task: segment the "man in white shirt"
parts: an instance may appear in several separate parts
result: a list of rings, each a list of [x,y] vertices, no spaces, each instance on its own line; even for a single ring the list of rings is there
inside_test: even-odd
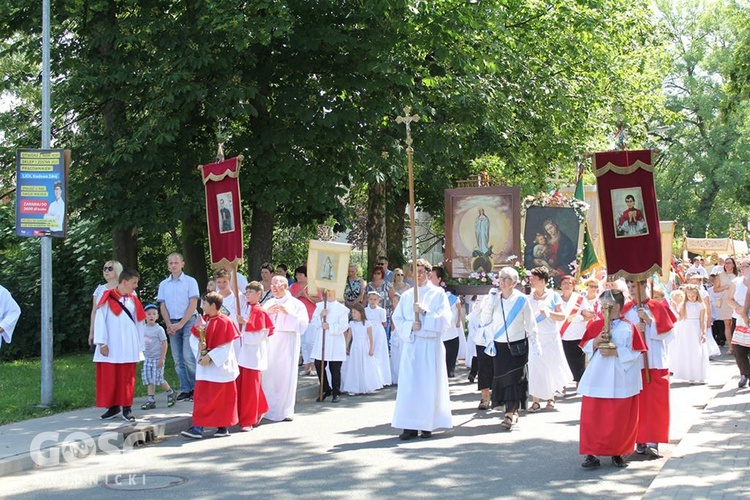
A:
[[[191,335],[190,330],[196,320],[196,311],[200,294],[197,281],[183,272],[184,260],[181,254],[175,252],[168,256],[168,267],[171,275],[161,282],[158,289],[157,299],[170,341],[170,345],[177,375],[180,382],[180,393],[177,397],[177,401],[192,400],[195,383],[196,360],[189,341]]]

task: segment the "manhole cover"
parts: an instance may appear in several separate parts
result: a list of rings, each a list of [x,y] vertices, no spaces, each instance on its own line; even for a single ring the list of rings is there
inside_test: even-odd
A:
[[[186,483],[189,479],[179,476],[165,475],[144,474],[130,474],[108,475],[102,486],[108,489],[120,491],[138,491],[163,489],[181,485]]]

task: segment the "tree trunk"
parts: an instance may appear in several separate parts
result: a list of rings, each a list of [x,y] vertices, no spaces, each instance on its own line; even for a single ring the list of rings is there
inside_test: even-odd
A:
[[[392,190],[392,199],[387,208],[388,210],[386,221],[387,254],[389,261],[389,266],[391,269],[399,267],[403,267],[408,260],[404,254],[404,244],[406,217],[405,214],[408,203],[408,192]]]
[[[124,269],[137,269],[138,265],[138,248],[137,237],[138,229],[134,226],[124,228],[117,228],[113,230],[113,251],[114,259],[120,262]]]
[[[378,257],[382,255],[386,255],[386,213],[385,182],[369,183],[368,194],[367,246],[368,255],[367,266],[365,274],[368,280],[371,272],[377,264]]]
[[[253,206],[250,228],[249,227],[250,243],[247,252],[247,256],[248,276],[254,280],[260,280],[260,268],[263,263],[271,261],[273,249],[273,235],[275,212],[264,211]]]
[[[183,251],[185,262],[184,272],[198,281],[200,292],[205,291],[208,279],[208,275],[206,263],[205,246],[205,233],[206,229],[205,222],[199,217],[186,217],[182,222],[182,231],[181,244]]]

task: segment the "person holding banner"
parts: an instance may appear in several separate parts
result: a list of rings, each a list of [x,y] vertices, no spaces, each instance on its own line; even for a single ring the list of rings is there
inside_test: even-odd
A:
[[[491,321],[478,327],[479,334],[483,336],[487,346],[484,352],[493,358],[492,407],[504,405],[504,418],[500,425],[504,430],[510,430],[518,421],[518,409],[526,409],[528,394],[528,361],[530,348],[534,356],[540,357],[542,353],[539,346],[537,325],[528,297],[515,288],[519,278],[517,271],[511,266],[502,268],[498,275],[498,286],[500,293],[493,301]]]
[[[341,391],[341,371],[342,363],[346,360],[348,339],[346,335],[349,325],[349,309],[335,299],[335,290],[327,289],[325,301],[316,303],[312,316],[310,326],[305,334],[313,336],[313,345],[311,351],[311,357],[314,361],[315,370],[319,380],[323,387],[322,397],[318,397],[316,401],[321,402],[331,395],[333,404],[339,402]],[[330,385],[329,383],[326,368],[330,371]]]
[[[265,417],[272,421],[292,421],[295,407],[298,377],[297,368],[300,354],[301,338],[309,323],[309,316],[304,304],[289,293],[287,279],[282,276],[274,276],[271,280],[272,297],[262,304],[274,323],[274,335],[269,338],[269,359],[268,368],[262,380],[262,387],[268,401],[269,410]]]
[[[585,355],[579,344],[585,332],[588,322],[594,318],[594,313],[588,300],[580,294],[574,291],[576,280],[573,276],[566,275],[561,278],[562,313],[566,318],[558,324],[564,353],[577,388],[585,368]]]
[[[643,380],[639,410],[639,423],[636,452],[658,458],[658,442],[669,442],[670,407],[668,353],[667,344],[674,338],[674,325],[676,318],[673,312],[659,301],[650,299],[647,294],[647,281],[627,280],[628,290],[632,300],[625,304],[622,313],[627,320],[634,324],[643,337],[648,350],[644,357]],[[642,299],[640,303],[636,302],[638,298]]]
[[[414,303],[414,289],[406,290],[393,314],[393,322],[403,344],[396,402],[391,426],[404,430],[399,438],[403,440],[409,440],[417,437],[420,430],[422,438],[430,438],[436,428],[452,428],[448,379],[445,367],[445,351],[442,341],[443,332],[450,326],[451,312],[447,297],[443,290],[431,283],[428,276],[432,270],[431,263],[419,258],[416,262],[417,266],[418,303]],[[415,313],[419,315],[420,323],[415,322]]]

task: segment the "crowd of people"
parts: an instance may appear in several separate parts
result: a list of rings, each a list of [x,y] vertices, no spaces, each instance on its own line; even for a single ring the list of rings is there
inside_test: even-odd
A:
[[[490,294],[473,297],[457,297],[445,288],[446,271],[418,259],[415,277],[401,269],[389,270],[387,259],[381,257],[366,282],[356,266],[350,266],[343,298],[328,290],[325,297],[309,293],[305,266],[295,268],[292,283],[284,267],[263,264],[260,283],[236,276],[243,296],[234,296],[231,272],[216,270],[211,289],[201,299],[196,281],[183,273],[183,257],[175,252],[167,258],[170,275],[160,284],[156,304],[141,305],[136,293],[138,274],[110,261],[103,268],[105,283],[95,290],[89,339],[95,347],[97,406],[107,408],[101,419],[117,417],[135,421],[132,409],[136,364],[143,360],[142,379],[150,395],[141,410],[154,409],[156,386],[164,389],[168,405],[193,400],[193,426],[182,435],[201,439],[205,427],[217,428],[213,436],[226,436],[234,424],[248,432],[262,420],[291,421],[294,415],[298,376],[315,373],[323,385],[318,401],[340,402],[342,394],[366,394],[392,384],[398,385],[392,425],[401,430],[400,439],[429,438],[435,430],[452,428],[448,379],[454,376],[457,358],[465,359],[480,396],[478,410],[501,409],[499,428],[515,429],[522,411],[529,413],[555,409],[556,399],[575,391],[582,396],[580,447],[586,468],[600,466],[599,456],[610,456],[615,467],[627,466],[624,456],[633,451],[658,458],[659,444],[669,441],[669,380],[706,383],[710,357],[720,354],[719,345],[729,344],[740,372],[740,387],[746,386],[750,375],[747,286],[748,261],[727,257],[707,272],[698,259],[682,273],[674,273],[666,287],[654,281],[608,281],[603,270],[581,282],[570,274],[560,277],[560,291],[553,290],[551,271],[542,265],[528,271],[529,294],[522,293],[517,270],[510,266],[499,271]],[[175,392],[163,377],[168,342],[180,386]],[[608,414],[617,425],[596,425]],[[157,324],[160,311],[166,330]],[[686,282],[678,285],[679,274]]]

